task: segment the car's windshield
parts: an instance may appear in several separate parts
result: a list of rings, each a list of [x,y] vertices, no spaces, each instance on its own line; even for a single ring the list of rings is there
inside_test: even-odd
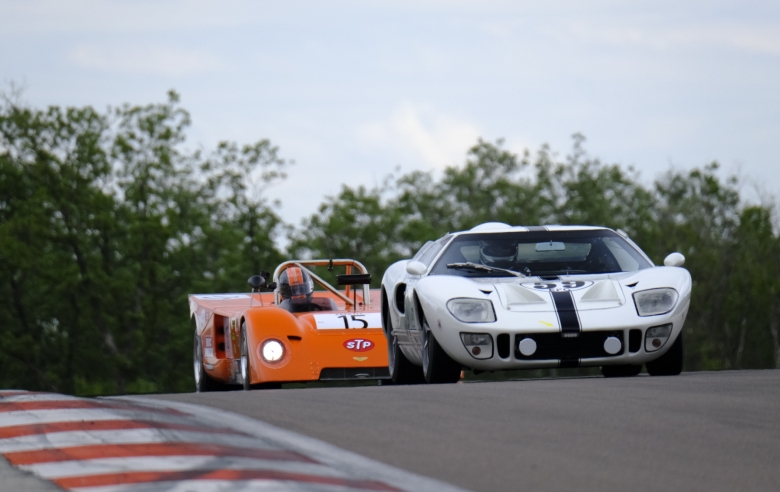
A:
[[[509,276],[509,273],[470,268],[461,264],[468,263],[512,270],[528,276],[548,276],[624,272],[629,272],[651,267],[651,263],[631,245],[615,232],[608,230],[516,232],[465,234],[454,237],[436,263],[430,274],[469,276]]]

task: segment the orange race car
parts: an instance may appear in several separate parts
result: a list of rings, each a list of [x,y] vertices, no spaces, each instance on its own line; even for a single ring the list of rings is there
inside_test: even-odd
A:
[[[370,276],[361,262],[349,259],[327,260],[298,260],[283,262],[274,273],[272,282],[268,282],[269,272],[248,279],[253,292],[246,294],[194,294],[189,296],[190,310],[194,328],[194,371],[197,392],[225,389],[231,384],[242,385],[246,391],[253,387],[274,387],[283,382],[370,379],[389,379],[387,343],[382,328],[379,290],[369,290]],[[318,268],[328,268],[321,274],[333,276],[334,268],[345,273],[336,277],[343,290],[335,288],[314,272]]]

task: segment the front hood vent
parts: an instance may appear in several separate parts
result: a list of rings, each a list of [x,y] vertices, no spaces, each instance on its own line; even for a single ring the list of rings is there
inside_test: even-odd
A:
[[[620,286],[616,281],[609,279],[594,281],[567,281],[563,280],[513,283],[495,283],[496,290],[502,305],[506,309],[511,311],[532,312],[555,312],[551,291],[570,291],[577,310],[609,309],[622,306],[626,301]]]

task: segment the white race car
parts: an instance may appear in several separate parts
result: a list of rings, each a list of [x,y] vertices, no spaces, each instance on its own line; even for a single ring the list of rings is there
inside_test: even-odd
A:
[[[679,253],[669,254],[663,267],[656,266],[624,232],[601,227],[577,226],[514,227],[500,223],[487,223],[466,231],[446,235],[423,246],[411,260],[398,261],[386,270],[381,285],[383,327],[388,340],[390,375],[397,384],[422,382],[441,383],[458,381],[463,367],[479,371],[566,367],[600,366],[605,377],[638,375],[644,363],[650,375],[676,375],[681,372],[683,356],[682,328],[689,308],[692,283],[689,272],[681,267],[686,259]]]

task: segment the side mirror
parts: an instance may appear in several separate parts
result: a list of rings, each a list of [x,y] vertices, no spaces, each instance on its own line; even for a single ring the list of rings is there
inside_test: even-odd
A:
[[[406,268],[407,272],[412,275],[416,275],[419,276],[425,274],[427,269],[426,265],[418,261],[411,260],[407,263]]]
[[[337,284],[341,286],[342,285],[363,285],[370,284],[371,280],[371,274],[352,274],[350,275],[337,275]]]
[[[680,253],[676,252],[670,254],[666,257],[664,261],[664,265],[667,266],[679,267],[685,264],[685,257]]]
[[[266,282],[265,278],[260,275],[252,275],[247,281],[253,292],[259,292],[261,288],[265,286]]]

